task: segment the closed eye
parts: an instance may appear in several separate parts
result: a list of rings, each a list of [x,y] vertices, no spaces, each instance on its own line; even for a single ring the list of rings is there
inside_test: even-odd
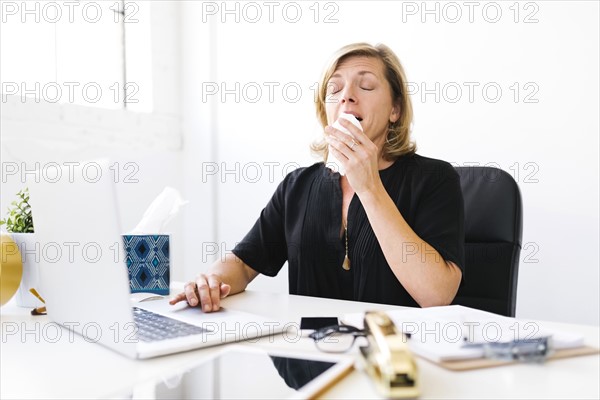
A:
[[[342,88],[342,86],[335,82],[329,82],[327,85],[327,89],[326,93],[329,94],[334,94],[339,92]]]

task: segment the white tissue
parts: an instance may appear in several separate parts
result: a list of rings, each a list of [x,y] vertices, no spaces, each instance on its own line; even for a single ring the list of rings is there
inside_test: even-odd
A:
[[[362,126],[356,117],[352,114],[342,113],[338,118],[331,126],[335,128],[350,136],[354,139],[351,133],[344,127],[340,124],[339,119],[343,118],[347,120],[357,127],[363,132]],[[345,175],[345,169],[340,161],[332,154],[331,149],[329,149],[328,156],[326,162],[326,166],[335,171],[339,172],[341,176]]]
[[[152,202],[145,212],[141,220],[131,232],[133,234],[156,234],[163,233],[166,226],[175,216],[179,211],[182,206],[188,203],[181,198],[180,193],[175,189],[170,187],[166,187]]]

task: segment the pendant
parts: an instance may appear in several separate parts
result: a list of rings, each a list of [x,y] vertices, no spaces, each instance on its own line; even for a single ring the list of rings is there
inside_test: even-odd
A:
[[[343,262],[342,267],[344,270],[349,271],[350,269],[350,261],[347,255],[346,255]]]

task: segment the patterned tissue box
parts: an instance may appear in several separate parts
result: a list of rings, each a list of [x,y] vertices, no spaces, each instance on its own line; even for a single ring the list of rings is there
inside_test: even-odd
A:
[[[125,249],[126,261],[129,277],[131,293],[146,292],[164,295],[169,295],[170,272],[169,251],[169,235],[123,235]]]

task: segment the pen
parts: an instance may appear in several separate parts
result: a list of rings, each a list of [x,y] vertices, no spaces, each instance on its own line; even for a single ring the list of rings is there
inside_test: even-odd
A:
[[[31,315],[45,315],[47,310],[45,305],[41,307],[34,308],[31,312]],[[38,299],[43,303],[45,304],[45,301],[34,288],[30,288],[29,291]]]
[[[540,362],[545,360],[552,350],[552,342],[550,336],[538,337],[540,338],[515,340],[508,342],[495,342],[473,343],[464,343],[461,348],[482,348],[484,351],[484,357],[505,360],[526,361],[530,361]]]
[[[43,303],[45,304],[45,301],[34,288],[30,288],[29,291],[38,299]]]

